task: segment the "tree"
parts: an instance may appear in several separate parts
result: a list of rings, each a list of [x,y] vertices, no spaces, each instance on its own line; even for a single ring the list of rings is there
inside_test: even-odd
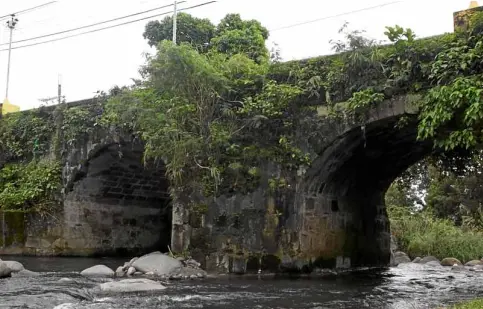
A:
[[[211,42],[212,48],[217,52],[226,54],[230,56],[241,53],[245,54],[251,59],[258,63],[269,61],[270,55],[265,43],[268,38],[269,34],[268,30],[255,20],[250,20],[246,21],[242,20],[239,14],[229,14],[221,20],[216,29],[216,35]]]
[[[207,50],[209,44],[215,33],[215,27],[209,19],[202,19],[194,17],[186,13],[179,13],[177,16],[177,42],[181,43],[185,42],[190,44],[197,49],[201,51]],[[162,40],[172,40],[173,28],[173,19],[171,16],[167,16],[161,21],[152,21],[147,24],[145,28],[145,32],[143,34],[144,38],[147,39],[150,46],[157,46]]]

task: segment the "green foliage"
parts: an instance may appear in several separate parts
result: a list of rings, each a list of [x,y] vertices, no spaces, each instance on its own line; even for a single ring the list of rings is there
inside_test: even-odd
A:
[[[483,233],[480,231],[476,231],[468,229],[463,229],[454,225],[450,220],[435,218],[433,214],[427,211],[419,213],[411,213],[407,208],[395,207],[390,207],[388,210],[391,221],[392,232],[398,240],[401,250],[405,251],[412,257],[432,255],[440,259],[448,257],[454,257],[464,262],[475,259],[479,259],[483,250]]]
[[[102,114],[101,105],[97,104],[90,104],[85,106],[79,106],[67,108],[60,107],[63,115],[61,128],[63,136],[63,141],[69,146],[71,146],[85,141],[85,139],[94,133],[98,127]]]
[[[443,147],[447,150],[463,147],[467,149],[476,146],[481,140],[481,122],[483,118],[482,93],[482,82],[476,78],[458,77],[450,85],[436,87],[429,92],[426,100],[421,110],[420,117],[419,133],[418,138],[423,139],[429,138],[434,139],[436,146]],[[451,124],[451,131],[447,126]]]
[[[55,200],[55,194],[57,194],[61,183],[61,167],[59,163],[55,161],[43,160],[35,160],[25,164],[21,163],[5,165],[0,171],[0,209],[3,211],[23,211],[21,212],[34,211],[44,213],[51,211],[56,205]]]
[[[167,165],[167,173],[174,187],[179,189],[200,189],[206,196],[226,192],[245,192],[257,188],[260,180],[259,166],[265,161],[273,161],[288,169],[309,163],[307,156],[296,144],[294,138],[296,114],[300,108],[295,105],[295,101],[303,91],[298,87],[266,79],[268,63],[255,61],[249,57],[250,53],[240,51],[233,55],[228,51],[221,53],[213,51],[203,54],[194,49],[190,44],[182,43],[177,46],[164,40],[158,47],[157,55],[151,59],[146,66],[147,80],[142,87],[122,91],[108,100],[102,122],[117,126],[136,135],[145,142],[145,159],[164,160]],[[236,31],[226,26],[221,35]],[[194,183],[200,188],[193,188]]]
[[[475,299],[477,300],[468,301],[454,306],[453,309],[482,309],[483,307],[483,299]]]
[[[269,52],[265,45],[265,42],[268,37],[268,30],[257,21],[253,20],[247,21],[243,21],[239,14],[229,14],[221,20],[217,28],[216,35],[211,41],[211,45],[214,51],[231,56],[238,54],[244,54],[257,63],[267,62],[269,58]]]
[[[194,17],[186,13],[180,12],[177,16],[177,42],[183,43],[182,42],[191,44],[196,49],[200,51],[206,51],[210,42],[214,35],[215,31],[215,27],[209,19],[202,19]],[[161,21],[152,21],[147,24],[145,28],[145,32],[143,34],[144,38],[147,39],[150,46],[157,46],[162,40],[172,40],[173,26],[172,16],[167,16]]]
[[[51,114],[40,109],[17,113],[13,113],[5,115],[0,122],[0,152],[5,161],[19,160],[31,158],[34,156],[39,156],[48,152],[49,148],[49,140],[54,131],[52,124],[52,118]]]
[[[179,13],[177,20],[177,42],[190,44],[196,50],[201,53],[211,52],[220,53],[230,56],[242,54],[259,63],[267,62],[270,57],[268,50],[265,45],[265,42],[268,38],[268,30],[255,20],[242,20],[239,14],[229,14],[224,17],[216,27],[207,19],[200,19],[185,13]],[[171,40],[173,28],[172,25],[172,17],[168,16],[161,21],[152,21],[147,24],[143,36],[147,39],[150,46],[156,46],[164,40]]]
[[[356,113],[361,111],[366,110],[371,107],[373,107],[384,100],[384,94],[373,92],[375,91],[371,88],[365,90],[354,93],[352,97],[348,100],[349,106],[348,104],[348,109]]]

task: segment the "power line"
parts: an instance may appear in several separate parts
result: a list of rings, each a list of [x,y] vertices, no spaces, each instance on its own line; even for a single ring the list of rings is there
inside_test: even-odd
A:
[[[53,3],[55,3],[58,1],[50,1],[52,2],[45,3],[37,6],[22,10],[17,12],[2,16],[0,16],[0,20],[2,20],[6,18],[8,18],[12,15],[16,15],[24,13],[49,5]]]
[[[170,5],[166,5],[148,10],[120,17],[115,18],[108,20],[92,24],[66,30],[54,33],[39,36],[20,40],[18,40],[11,43],[19,43],[34,40],[43,38],[53,36],[70,32],[79,30],[96,26],[116,21],[135,16],[140,15],[154,11],[166,8],[174,5],[172,4],[168,4]],[[0,46],[3,46],[8,44],[3,43],[5,44],[0,44]],[[187,1],[180,1],[182,2],[177,2],[179,3],[183,3]]]
[[[399,1],[395,1],[382,4],[376,6],[368,7],[357,10],[336,14],[337,15],[328,16],[312,20],[298,23],[277,28],[268,31],[273,32],[286,29],[295,27],[312,23],[329,19],[352,14],[370,10],[380,8],[385,6],[392,5],[397,3],[404,2],[404,0],[397,0]]]
[[[130,21],[115,25],[105,27],[84,32],[60,38],[45,41],[31,44],[14,47],[11,49],[19,49],[49,43],[66,39],[83,35],[113,28],[120,26],[129,24],[165,15],[173,13],[175,11],[167,12],[135,20]],[[207,2],[181,9],[178,9],[178,11],[183,11],[203,6],[217,2],[218,1],[215,0]],[[0,49],[0,52],[9,50],[7,49]]]

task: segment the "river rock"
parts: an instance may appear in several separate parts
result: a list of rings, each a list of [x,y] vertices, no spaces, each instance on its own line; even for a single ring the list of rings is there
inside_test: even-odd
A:
[[[417,257],[411,262],[414,263],[419,263],[421,261],[421,257]]]
[[[442,267],[441,263],[438,261],[430,261],[426,263],[425,264],[425,265],[433,267]]]
[[[104,265],[97,265],[86,269],[81,272],[81,275],[91,277],[111,277],[115,275],[114,271],[108,267]]]
[[[136,257],[132,258],[129,262],[129,264],[131,267],[133,263],[137,260],[138,260],[138,257]]]
[[[29,277],[40,276],[40,274],[39,273],[24,269],[18,272],[12,272],[12,277]]]
[[[450,269],[453,271],[465,271],[468,269],[466,268],[462,265],[457,265],[455,266],[454,266]]]
[[[184,267],[176,273],[182,277],[186,277],[190,278],[191,276],[195,276],[201,278],[203,278],[207,276],[207,274],[204,270],[191,268],[192,267]]]
[[[176,259],[166,255],[160,254],[149,254],[139,258],[139,259],[134,262],[132,266],[138,271],[145,273],[152,272],[157,276],[166,275],[178,272],[182,269],[182,263]]]
[[[200,269],[201,265],[202,264],[193,259],[189,259],[184,262],[185,266],[197,269]]]
[[[136,274],[136,270],[135,268],[131,266],[131,268],[130,266],[127,272],[127,275],[130,276],[132,276],[135,272]]]
[[[5,262],[0,261],[0,279],[3,278],[11,277],[12,270],[9,268]]]
[[[25,269],[23,265],[20,263],[16,261],[4,261],[2,262],[6,263],[7,267],[11,269],[12,272],[19,272]]]
[[[468,262],[464,265],[467,266],[471,267],[479,265],[483,265],[483,262],[480,260],[473,260]]]
[[[441,265],[444,266],[450,266],[459,265],[463,265],[458,259],[454,258],[445,258],[441,261]]]
[[[423,258],[418,262],[421,264],[425,264],[432,261],[435,261],[439,263],[441,262],[435,257],[433,256],[427,256]]]
[[[394,266],[396,266],[400,264],[406,263],[410,263],[411,261],[407,254],[401,251],[399,251],[394,253]]]
[[[125,274],[124,267],[120,266],[116,269],[115,273],[116,277],[123,277]]]
[[[157,282],[147,279],[125,279],[120,281],[114,282],[109,282],[100,284],[100,288],[102,292],[118,293],[135,292],[140,292],[151,291],[162,290],[166,289],[166,287]]]

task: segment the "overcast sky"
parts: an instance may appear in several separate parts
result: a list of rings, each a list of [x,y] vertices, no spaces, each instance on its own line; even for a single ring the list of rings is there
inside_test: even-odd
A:
[[[393,2],[393,0],[341,0],[337,1],[321,0],[220,0],[216,3],[188,11],[194,16],[208,18],[216,23],[228,13],[240,13],[243,19],[257,19],[272,32],[268,44],[275,41],[279,45],[284,60],[298,59],[331,53],[329,41],[338,38],[337,31],[346,20],[352,28],[366,30],[369,36],[382,40],[385,26],[399,25],[412,28],[419,37],[434,35],[453,31],[452,13],[469,7],[470,0],[405,0],[382,7],[283,29],[279,28],[344,13]],[[39,99],[56,95],[58,75],[62,76],[63,92],[68,102],[92,97],[97,90],[107,90],[114,85],[131,84],[131,78],[138,78],[137,69],[143,62],[142,52],[152,52],[142,35],[147,20],[128,25],[50,43],[13,50],[12,55],[9,97],[10,102],[26,109],[41,105]],[[14,41],[40,36],[94,23],[170,4],[173,0],[58,0],[58,2],[18,16],[19,22],[14,33]],[[0,0],[0,16],[45,3],[51,0]],[[7,51],[0,51],[0,100],[4,99],[7,67]],[[0,31],[0,50],[8,48],[8,30],[5,24],[6,20],[2,20]],[[67,35],[95,29],[95,27],[67,34],[14,44],[14,47],[63,37]],[[117,22],[136,19],[170,11],[169,8]],[[189,0],[179,8],[200,4],[208,0]]]

